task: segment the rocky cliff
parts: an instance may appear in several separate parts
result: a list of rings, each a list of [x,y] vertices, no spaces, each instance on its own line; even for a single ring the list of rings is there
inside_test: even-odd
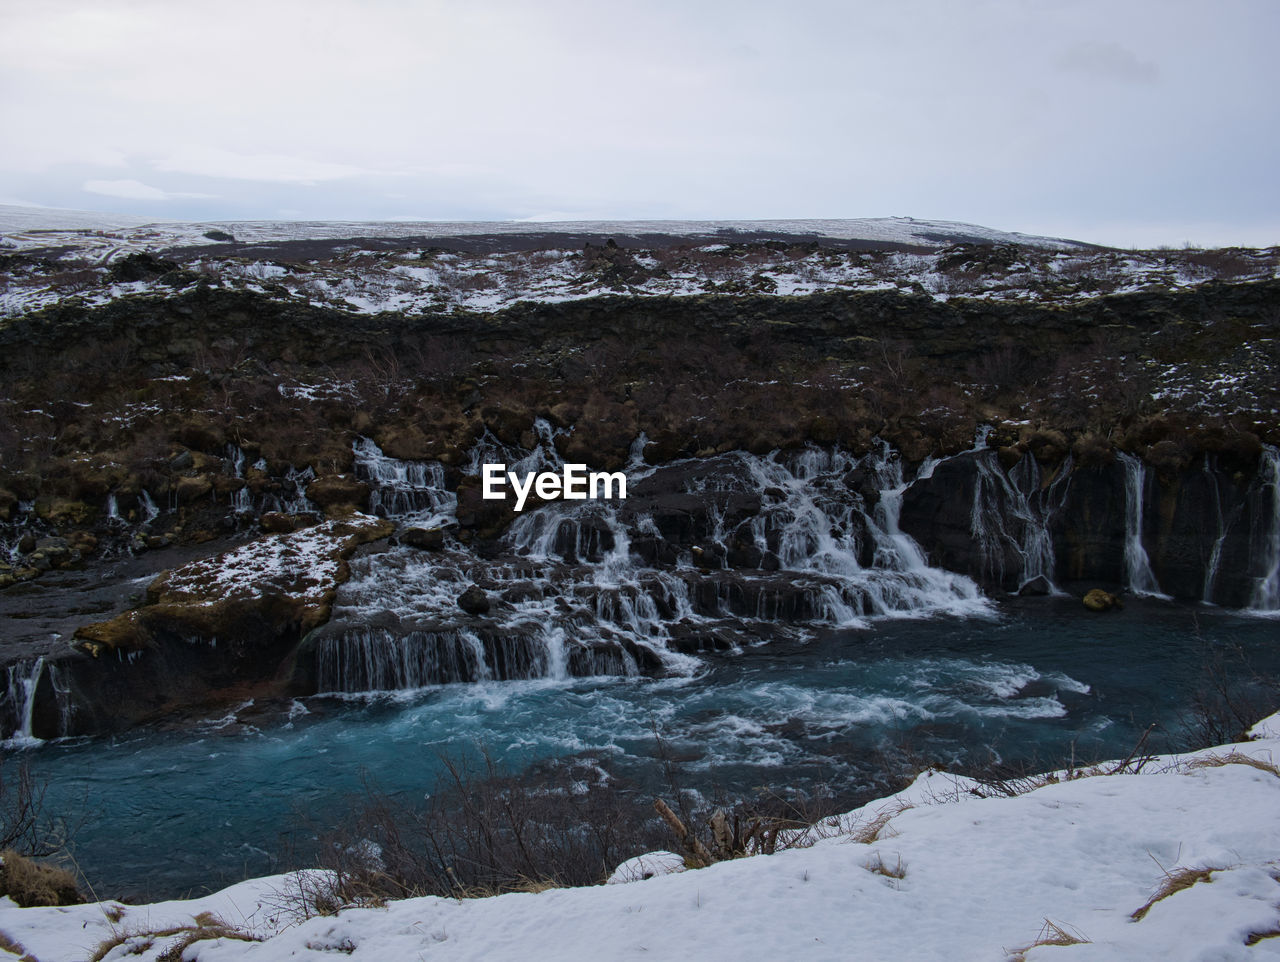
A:
[[[575,674],[686,671],[685,657],[926,606],[945,611],[1000,592],[1045,593],[1099,586],[1237,607],[1275,604],[1280,280],[1225,269],[1194,284],[1146,283],[1110,294],[1049,286],[993,289],[982,277],[1009,278],[1031,254],[967,244],[931,256],[970,296],[911,289],[832,289],[787,297],[756,287],[657,295],[646,288],[663,262],[654,254],[588,252],[577,269],[616,291],[562,302],[531,300],[494,311],[350,311],[288,289],[234,287],[176,260],[130,261],[135,290],[98,302],[66,296],[10,316],[0,329],[0,624],[9,679],[0,726],[40,736],[117,727],[241,693],[296,694],[334,687],[380,687],[563,671]],[[554,503],[525,512],[479,498],[478,465],[487,459],[626,470],[635,481],[626,504],[580,513]],[[303,600],[263,583],[265,566],[233,559],[277,557],[294,530],[319,531],[361,512],[389,519],[332,549],[334,577]],[[127,558],[200,545],[219,562],[191,561],[136,600],[124,586],[83,615],[75,593]],[[251,604],[174,594],[176,580],[203,571],[258,599]],[[426,607],[371,587],[389,579],[433,584]],[[494,603],[491,612],[464,611],[455,601],[472,584]],[[795,253],[796,264],[835,256],[818,248]],[[749,244],[722,257],[755,257]]]

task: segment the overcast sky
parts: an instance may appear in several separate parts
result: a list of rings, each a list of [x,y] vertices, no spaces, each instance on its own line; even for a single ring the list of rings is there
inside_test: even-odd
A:
[[[0,0],[0,202],[127,212],[160,219],[735,219],[903,216],[954,220],[1126,246],[1280,243],[1280,3],[1275,0],[846,0],[684,0],[608,3],[597,0]]]

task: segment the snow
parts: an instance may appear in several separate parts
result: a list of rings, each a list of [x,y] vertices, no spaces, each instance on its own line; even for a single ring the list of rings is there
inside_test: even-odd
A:
[[[531,223],[524,221],[471,222],[418,221],[224,221],[203,223],[147,222],[142,218],[107,213],[0,205],[0,233],[15,239],[20,247],[34,246],[33,240],[20,236],[23,231],[115,230],[117,244],[160,246],[212,245],[219,242],[203,236],[212,229],[233,235],[240,244],[312,239],[423,237],[436,238],[483,235],[554,234],[609,234],[623,236],[658,234],[695,237],[733,232],[745,233],[776,232],[813,237],[863,240],[933,247],[961,239],[973,242],[1022,243],[1054,250],[1076,250],[1085,246],[1073,241],[994,229],[966,223],[917,219],[906,217],[841,219],[791,219],[707,221],[684,220],[614,221],[560,221]],[[47,236],[39,243],[50,244]]]
[[[1029,960],[1241,960],[1280,957],[1280,924],[1280,777],[1264,766],[1280,758],[1280,714],[1255,725],[1253,742],[1149,761],[1139,772],[1036,780],[1037,787],[1016,796],[980,797],[977,782],[927,771],[905,790],[826,824],[826,837],[812,845],[681,872],[672,853],[655,853],[620,865],[620,872],[644,880],[470,900],[419,898],[308,919],[297,914],[299,888],[324,884],[323,873],[249,881],[202,899],[123,908],[119,921],[108,921],[105,905],[20,909],[0,899],[0,929],[43,962],[83,959],[98,942],[117,933],[193,923],[197,914],[208,911],[263,942],[219,938],[193,943],[182,956],[190,962],[332,958],[335,952],[355,960],[584,960],[605,958],[995,960],[1024,957]],[[172,936],[118,946],[104,958],[154,960],[175,940]],[[1184,870],[1207,870],[1208,877],[1156,901],[1139,921],[1132,915],[1160,893],[1162,883]],[[1033,946],[1036,941],[1063,933],[1080,942]]]
[[[901,290],[945,301],[958,297],[998,300],[1076,301],[1116,292],[1191,288],[1220,277],[1235,281],[1275,278],[1280,270],[1280,251],[1158,251],[1125,253],[1086,248],[1073,242],[1009,233],[966,224],[891,218],[862,220],[586,222],[544,224],[535,229],[524,223],[253,222],[149,225],[117,228],[13,230],[4,234],[7,248],[34,252],[33,261],[16,261],[0,278],[0,318],[30,313],[75,296],[86,307],[139,295],[172,295],[182,292],[155,277],[130,283],[111,283],[110,264],[131,253],[146,251],[172,257],[210,286],[247,289],[280,299],[296,299],[352,313],[498,311],[520,302],[557,303],[609,295],[685,297],[706,294],[801,296],[832,290],[861,291]],[[579,254],[582,234],[630,239],[657,234],[670,240],[657,250],[626,250],[636,267],[626,284]],[[920,245],[921,252],[847,252],[826,248],[691,243],[694,238],[719,233],[738,241],[756,232],[806,243],[814,238]],[[262,259],[256,244],[305,239],[334,240],[378,237],[392,249],[371,250],[358,243],[334,246],[321,258],[286,263]],[[514,237],[534,232],[545,249],[470,254],[432,250],[429,244],[465,236]],[[981,248],[943,247],[959,242],[1016,245],[1015,255],[986,264]],[[237,246],[219,245],[204,235],[216,229],[235,235]],[[25,208],[0,208],[0,230],[6,223],[6,212]]]
[[[293,533],[268,535],[212,558],[191,562],[171,572],[164,580],[164,595],[168,602],[198,605],[207,605],[258,598],[265,593],[306,601],[332,584],[338,575],[341,551],[360,528],[379,525],[379,519],[358,513],[346,519],[328,521]]]

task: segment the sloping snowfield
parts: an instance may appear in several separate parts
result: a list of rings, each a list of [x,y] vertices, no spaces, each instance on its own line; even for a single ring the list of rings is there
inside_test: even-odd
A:
[[[655,235],[686,237],[714,235],[720,232],[786,234],[931,247],[960,242],[1015,243],[1060,250],[1075,249],[1086,246],[1073,241],[992,229],[978,225],[904,217],[882,218],[706,221],[680,220],[627,221],[510,221],[486,222],[401,221],[226,221],[202,223],[162,222],[145,223],[140,217],[85,211],[0,205],[0,232],[14,248],[61,245],[93,246],[95,232],[106,246],[123,245],[140,249],[218,244],[222,241],[206,236],[211,230],[229,234],[242,244],[354,238],[445,238],[478,235],[572,234]]]
[[[22,910],[0,899],[0,930],[41,962],[84,960],[105,940],[117,941],[103,959],[158,960],[183,934],[145,934],[194,925],[199,914],[210,912],[231,928],[205,930],[216,937],[191,943],[180,956],[189,961],[308,959],[399,960],[805,959],[930,960],[1244,960],[1280,957],[1280,724],[1279,713],[1254,727],[1253,741],[1145,763],[1140,771],[1045,781],[1017,796],[978,797],[967,780],[936,772],[922,774],[909,789],[848,814],[813,846],[620,884],[465,900],[421,898],[301,920],[293,908],[299,886],[323,883],[323,876],[281,876],[245,882],[203,899],[119,908],[106,904]]]

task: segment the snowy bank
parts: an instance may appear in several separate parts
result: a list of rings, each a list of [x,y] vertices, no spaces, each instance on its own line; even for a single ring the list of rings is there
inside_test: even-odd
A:
[[[791,959],[994,960],[1226,960],[1280,957],[1280,714],[1255,726],[1253,741],[1185,755],[1151,759],[1136,773],[1033,780],[1038,786],[1013,797],[978,797],[972,782],[937,772],[921,775],[908,789],[844,816],[839,831],[811,846],[628,883],[467,900],[427,897],[299,920],[299,887],[324,880],[320,874],[254,879],[203,899],[143,906],[94,905],[22,909],[0,899],[0,932],[41,962],[87,959],[104,940],[119,940],[103,959],[157,960],[191,932],[171,931],[204,923],[204,938],[179,951],[187,961],[329,959],[336,953],[357,960]]]

